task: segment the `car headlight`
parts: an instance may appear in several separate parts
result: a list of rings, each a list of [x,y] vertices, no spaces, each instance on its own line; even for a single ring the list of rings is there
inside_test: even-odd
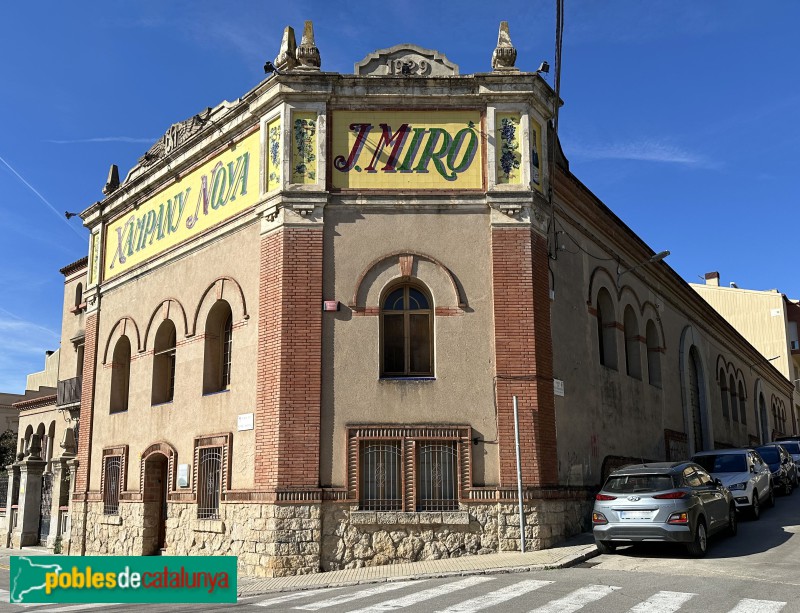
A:
[[[733,491],[734,490],[745,490],[747,486],[747,482],[743,482],[734,484],[728,486],[728,489]]]

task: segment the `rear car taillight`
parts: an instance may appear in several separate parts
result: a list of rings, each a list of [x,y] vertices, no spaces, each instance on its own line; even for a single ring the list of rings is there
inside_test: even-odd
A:
[[[688,513],[684,512],[676,513],[671,514],[669,518],[667,523],[672,524],[689,524]]]
[[[595,524],[607,524],[608,522],[605,516],[601,513],[597,512],[593,512],[592,515],[592,523]]]
[[[688,493],[681,491],[673,491],[675,492],[670,492],[662,494],[654,495],[653,498],[658,499],[681,499],[687,497]]]
[[[603,494],[597,494],[595,498],[596,500],[601,501],[609,501],[614,500],[617,498],[615,496],[611,496]]]

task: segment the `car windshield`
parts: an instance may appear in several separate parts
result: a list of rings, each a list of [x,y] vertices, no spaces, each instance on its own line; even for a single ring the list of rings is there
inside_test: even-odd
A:
[[[692,459],[707,471],[713,473],[738,472],[746,472],[747,470],[745,455],[743,454],[726,454],[697,456]]]
[[[610,476],[607,480],[603,488],[604,491],[622,494],[640,492],[653,492],[666,490],[674,487],[673,481],[670,475],[660,474],[639,474],[635,475],[630,475]]]
[[[794,454],[800,454],[800,445],[796,442],[783,442],[782,445],[789,453]]]
[[[757,449],[760,456],[768,463],[772,464],[781,462],[780,461],[779,453],[776,447],[762,447]]]

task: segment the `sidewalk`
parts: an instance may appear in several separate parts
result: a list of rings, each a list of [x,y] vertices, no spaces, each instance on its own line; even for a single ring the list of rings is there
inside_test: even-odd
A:
[[[278,578],[259,578],[239,577],[238,591],[240,598],[271,592],[278,592],[330,587],[340,587],[352,585],[424,578],[519,572],[570,567],[598,554],[591,531],[570,538],[555,548],[524,553],[514,552],[480,555],[371,567]]]
[[[570,567],[598,554],[591,531],[568,539],[554,548],[524,553],[514,552],[470,556],[336,571],[278,578],[262,578],[238,577],[238,596],[245,597],[271,592],[280,592],[331,587],[341,587],[353,585],[425,578],[520,572]],[[53,555],[44,547],[27,547],[21,550],[0,548],[0,568],[7,569],[9,555]]]

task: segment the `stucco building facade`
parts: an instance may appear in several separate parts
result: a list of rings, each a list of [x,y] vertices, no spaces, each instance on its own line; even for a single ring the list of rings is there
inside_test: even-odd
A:
[[[763,396],[789,397],[791,384],[663,262],[641,265],[655,254],[572,174],[549,124],[558,100],[541,75],[517,71],[508,31],[502,26],[491,72],[465,75],[444,54],[402,44],[368,55],[351,75],[323,72],[309,21],[299,46],[288,28],[274,74],[234,102],[226,102],[171,127],[121,183],[111,171],[104,198],[81,213],[91,233],[81,316],[83,358],[77,459],[71,507],[70,553],[238,555],[242,573],[271,576],[518,549],[520,541],[513,400],[518,399],[525,528],[529,547],[548,547],[586,527],[592,492],[610,467],[627,459],[683,457],[695,449],[746,443],[754,425],[727,420],[709,381],[718,359],[730,364],[746,409]]]

